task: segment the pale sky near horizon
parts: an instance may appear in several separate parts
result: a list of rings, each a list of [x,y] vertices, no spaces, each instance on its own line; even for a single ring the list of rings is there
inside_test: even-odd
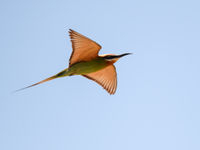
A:
[[[186,1],[177,0],[159,1],[154,0],[150,1],[114,0],[107,1],[77,0],[50,1],[0,0],[0,42],[1,91],[0,98],[0,150],[104,150],[200,150],[200,45],[200,2],[196,0]],[[15,90],[39,81],[56,73],[67,67],[72,48],[68,34],[70,28],[94,40],[102,46],[101,54],[119,54],[129,52],[136,54],[122,58],[115,64],[118,75],[118,87],[115,95],[111,96],[96,83],[80,76],[76,76],[59,79],[14,94],[10,93]]]

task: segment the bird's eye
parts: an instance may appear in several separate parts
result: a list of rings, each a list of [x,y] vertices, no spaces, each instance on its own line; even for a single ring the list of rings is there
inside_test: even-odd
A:
[[[108,59],[111,57],[109,56],[104,57],[107,59]]]
[[[107,56],[103,58],[107,59],[113,59],[115,57],[111,56]]]

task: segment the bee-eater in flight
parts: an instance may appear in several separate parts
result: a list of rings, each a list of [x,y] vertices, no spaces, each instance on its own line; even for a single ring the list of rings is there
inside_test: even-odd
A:
[[[118,59],[124,56],[131,54],[132,53],[126,53],[119,55],[108,54],[104,55],[98,55],[99,50],[100,51],[101,47],[99,44],[88,38],[75,31],[70,29],[69,31],[69,35],[71,39],[72,45],[72,52],[71,56],[69,60],[69,67],[65,69],[57,74],[39,82],[21,89],[17,90],[17,91],[32,87],[37,85],[57,78],[75,75],[81,75],[87,78],[96,82],[104,88],[109,94],[113,94],[116,92],[117,84],[117,75],[116,70],[114,64]]]

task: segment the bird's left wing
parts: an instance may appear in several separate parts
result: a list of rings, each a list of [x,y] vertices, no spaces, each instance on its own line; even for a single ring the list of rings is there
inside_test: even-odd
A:
[[[83,76],[96,82],[102,86],[105,90],[111,94],[114,94],[116,90],[117,86],[117,75],[116,70],[114,65],[109,65],[109,66],[103,69],[96,72],[90,73],[86,75],[83,75]]]
[[[97,43],[86,37],[75,31],[70,29],[69,31],[70,39],[71,37],[72,47],[73,50],[69,61],[69,66],[73,65],[75,63],[82,61],[89,61],[97,57],[98,55],[98,53],[101,48],[101,46]]]

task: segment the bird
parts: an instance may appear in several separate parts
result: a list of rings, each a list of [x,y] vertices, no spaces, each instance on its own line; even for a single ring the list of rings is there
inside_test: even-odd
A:
[[[101,45],[100,45],[94,41],[83,35],[71,29],[69,29],[69,35],[71,40],[72,46],[72,52],[69,61],[69,67],[56,74],[52,76],[41,81],[26,87],[20,89],[15,91],[15,92],[23,90],[40,84],[54,79],[64,77],[76,75],[80,75],[94,81],[100,85],[111,95],[115,94],[117,87],[117,75],[115,65],[113,64],[121,58],[132,53],[124,53],[119,55],[111,54],[98,55],[99,52],[101,48]]]

